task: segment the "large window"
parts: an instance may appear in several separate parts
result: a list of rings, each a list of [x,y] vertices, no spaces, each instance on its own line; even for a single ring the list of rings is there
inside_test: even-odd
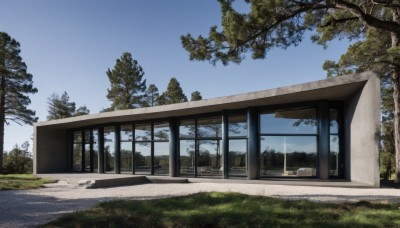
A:
[[[115,129],[114,125],[109,127],[104,127],[104,168],[105,172],[111,172],[115,171]]]
[[[260,116],[260,176],[264,176],[281,177],[285,176],[296,177],[309,177],[316,176],[317,152],[317,131],[316,108],[305,108],[303,109],[279,110],[263,112]]]
[[[82,170],[82,131],[75,131],[73,134],[73,160],[72,165],[73,163],[72,170],[76,172],[81,172]]]
[[[182,120],[179,127],[180,133],[180,145],[179,168],[179,174],[183,176],[202,176],[213,177],[217,176],[221,177],[223,171],[222,152],[220,142],[222,133],[221,122],[221,117],[208,117],[189,120]]]
[[[99,153],[99,148],[98,150],[99,144],[99,140],[98,142],[99,137],[98,133],[98,129],[93,129],[92,132],[92,140],[93,158],[93,170],[94,172],[98,172],[98,167],[99,157],[98,159]]]
[[[228,116],[228,135],[229,139],[228,166],[228,176],[247,176],[247,119],[245,113],[241,114],[232,114]]]
[[[151,139],[152,135],[151,130],[151,126],[150,122],[145,124],[136,124],[135,127],[135,174],[144,174],[148,175],[151,174]]]
[[[329,166],[329,175],[332,176],[339,176],[340,155],[339,152],[339,127],[338,114],[338,110],[336,109],[330,109],[329,113],[330,123],[329,121],[330,129],[330,145]]]
[[[133,126],[131,125],[122,125],[120,129],[120,145],[121,143],[120,150],[120,168],[122,173],[132,173],[132,166],[133,166],[132,162],[133,154],[132,150],[133,142]]]
[[[170,136],[169,123],[167,122],[161,122],[159,123],[155,123],[154,126],[154,136],[153,140],[154,150],[154,165],[153,163],[154,170],[154,174],[157,175],[168,175],[169,173],[169,134]]]

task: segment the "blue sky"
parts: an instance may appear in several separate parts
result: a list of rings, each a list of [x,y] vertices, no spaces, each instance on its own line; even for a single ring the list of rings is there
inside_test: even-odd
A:
[[[45,121],[47,113],[47,98],[53,93],[61,93],[66,90],[71,100],[79,105],[86,105],[93,114],[110,105],[106,97],[109,82],[105,73],[108,68],[112,68],[123,52],[130,52],[143,68],[148,85],[154,82],[161,92],[165,90],[170,78],[176,76],[186,95],[190,98],[190,93],[196,90],[200,91],[204,99],[267,89],[322,79],[326,76],[321,66],[325,59],[338,59],[340,54],[344,53],[348,45],[347,41],[336,41],[331,43],[328,49],[312,44],[309,38],[311,33],[307,34],[302,44],[285,50],[275,49],[270,52],[265,60],[252,60],[249,55],[240,65],[213,66],[206,62],[191,62],[180,43],[180,36],[189,33],[195,36],[208,34],[209,26],[220,25],[220,9],[216,0],[173,0],[169,1],[157,0],[136,1],[122,0],[70,0],[66,1],[40,0],[2,0],[0,10],[0,31],[6,32],[21,43],[21,55],[28,66],[28,70],[33,76],[34,84],[40,91],[31,97],[32,101],[30,108],[36,110],[39,121]],[[32,137],[33,128],[29,126],[19,126],[13,123],[5,129],[5,150],[10,150],[16,143],[20,144]]]

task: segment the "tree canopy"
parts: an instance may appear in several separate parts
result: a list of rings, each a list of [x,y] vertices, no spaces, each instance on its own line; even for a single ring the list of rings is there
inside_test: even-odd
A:
[[[200,92],[199,91],[195,91],[191,93],[191,101],[195,101],[202,100],[202,97]]]
[[[225,65],[229,63],[240,63],[249,52],[254,59],[262,59],[266,58],[268,51],[275,47],[284,48],[298,45],[304,37],[306,31],[313,31],[312,41],[325,47],[334,39],[347,39],[351,41],[355,41],[341,57],[338,62],[332,61],[326,61],[323,67],[329,77],[373,69],[378,71],[383,77],[388,77],[392,87],[393,111],[393,126],[394,142],[396,153],[396,181],[400,182],[400,67],[400,2],[392,0],[305,0],[301,1],[287,0],[245,0],[251,6],[247,13],[238,12],[234,7],[234,0],[219,0],[222,14],[222,30],[215,26],[211,27],[208,36],[199,36],[195,39],[190,33],[181,37],[182,46],[189,52],[189,59],[194,60],[208,61],[213,64],[220,62]]]
[[[48,99],[48,113],[47,120],[52,120],[65,118],[82,115],[86,115],[90,113],[90,109],[89,111],[86,106],[82,106],[78,108],[76,108],[76,106],[75,102],[70,102],[70,99],[66,91],[60,96],[57,94],[53,93]]]
[[[111,87],[108,91],[107,98],[112,102],[111,107],[104,111],[117,110],[130,109],[139,107],[143,106],[143,101],[144,93],[146,90],[146,81],[143,77],[145,73],[142,68],[138,63],[138,61],[133,59],[131,53],[125,51],[120,58],[116,60],[116,64],[112,70],[108,69],[106,73],[110,82]]]
[[[20,43],[4,32],[0,32],[0,174],[3,169],[4,134],[4,124],[11,121],[21,125],[26,124],[30,125],[38,119],[35,115],[35,111],[28,108],[31,102],[29,95],[34,94],[38,91],[33,85],[32,76],[33,75],[27,72],[27,66],[20,56]]]
[[[157,105],[157,101],[159,97],[159,91],[155,84],[150,84],[147,89],[145,95],[145,103],[144,101],[145,106],[152,107]]]
[[[186,95],[184,94],[179,82],[178,81],[175,77],[172,77],[168,85],[167,90],[160,95],[158,102],[159,105],[164,105],[178,103],[186,102],[188,101]]]

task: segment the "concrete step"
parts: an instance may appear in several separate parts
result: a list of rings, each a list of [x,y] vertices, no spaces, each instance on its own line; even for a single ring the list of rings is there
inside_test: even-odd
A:
[[[142,184],[150,183],[150,181],[144,176],[135,176],[131,177],[114,178],[104,179],[100,179],[84,180],[80,180],[77,182],[78,186],[85,188],[105,188],[122,186],[126,186]]]
[[[189,183],[188,179],[186,178],[167,177],[162,177],[156,176],[158,177],[152,176],[146,176],[149,182],[154,183]]]

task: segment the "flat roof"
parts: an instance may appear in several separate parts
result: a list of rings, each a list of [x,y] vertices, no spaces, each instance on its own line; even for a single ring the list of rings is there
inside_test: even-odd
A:
[[[34,124],[35,127],[41,127],[62,129],[75,128],[117,122],[125,122],[186,116],[236,109],[241,109],[258,106],[263,106],[293,103],[317,100],[344,100],[362,88],[369,79],[373,77],[379,77],[376,73],[372,71],[362,73],[347,75],[316,81],[306,83],[266,90],[235,95],[174,104],[115,111],[85,115],[55,120],[40,122]]]

